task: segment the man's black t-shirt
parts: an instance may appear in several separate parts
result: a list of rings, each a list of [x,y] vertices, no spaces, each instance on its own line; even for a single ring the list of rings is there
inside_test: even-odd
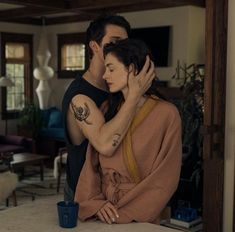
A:
[[[96,104],[99,109],[100,105],[107,99],[108,93],[102,90],[95,87],[88,82],[83,78],[81,76],[77,76],[75,80],[71,83],[64,95],[62,104],[63,120],[65,131],[65,136],[68,152],[67,162],[66,169],[67,182],[70,188],[75,192],[77,183],[80,173],[85,161],[85,158],[88,142],[87,138],[79,145],[72,145],[67,128],[66,124],[67,118],[67,112],[69,108],[70,103],[72,99],[75,95],[82,94],[87,96],[93,100]]]

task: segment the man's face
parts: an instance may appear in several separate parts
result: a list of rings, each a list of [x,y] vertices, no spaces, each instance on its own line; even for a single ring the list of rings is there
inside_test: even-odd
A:
[[[115,41],[124,39],[128,38],[128,37],[127,33],[125,29],[119,26],[110,24],[106,26],[105,31],[106,32],[105,35],[102,40],[100,46],[100,50],[99,54],[102,59],[103,60],[104,60],[103,55],[103,47],[107,44],[111,42],[115,42]]]

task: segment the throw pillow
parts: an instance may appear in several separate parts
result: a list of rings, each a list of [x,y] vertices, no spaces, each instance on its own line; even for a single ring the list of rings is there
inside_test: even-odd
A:
[[[51,111],[48,124],[48,127],[52,127],[54,128],[58,127],[62,127],[62,114],[60,110],[56,109],[52,110],[54,111]]]
[[[43,126],[46,127],[48,126],[48,124],[50,116],[51,109],[44,109],[46,110],[41,110],[41,113],[43,121]]]

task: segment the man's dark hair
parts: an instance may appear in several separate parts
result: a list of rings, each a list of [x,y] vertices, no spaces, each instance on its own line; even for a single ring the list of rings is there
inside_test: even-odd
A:
[[[92,51],[89,46],[89,42],[91,41],[95,41],[100,45],[102,40],[105,35],[105,30],[107,25],[115,25],[124,28],[129,36],[130,34],[130,25],[128,21],[123,17],[119,15],[102,14],[104,15],[100,15],[98,18],[91,22],[86,32],[86,43],[88,50],[89,57],[92,58],[93,54]]]

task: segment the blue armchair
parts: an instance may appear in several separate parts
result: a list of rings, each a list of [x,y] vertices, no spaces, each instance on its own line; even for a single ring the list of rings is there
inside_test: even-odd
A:
[[[40,130],[39,135],[40,138],[47,138],[59,140],[64,141],[64,132],[62,120],[62,111],[55,107],[51,107],[51,108],[44,110],[42,110],[43,122],[43,128]]]
[[[55,156],[59,153],[58,152],[59,148],[65,146],[65,139],[63,126],[62,119],[62,111],[55,107],[51,107],[51,108],[44,110],[42,110],[43,123],[43,127],[42,128],[39,132],[37,139],[37,144],[36,148],[38,154],[44,154],[49,156],[51,161],[53,161]]]

